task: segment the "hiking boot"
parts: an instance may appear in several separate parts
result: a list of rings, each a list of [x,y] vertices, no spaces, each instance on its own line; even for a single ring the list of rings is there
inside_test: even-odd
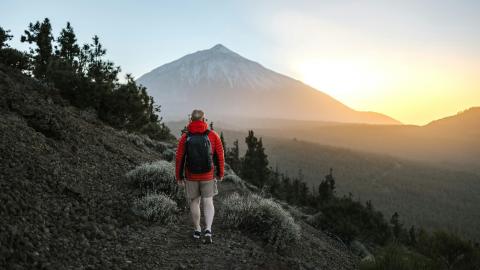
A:
[[[199,240],[201,236],[201,232],[199,231],[194,230],[193,235],[193,239],[195,240]]]
[[[212,236],[212,234],[210,230],[205,230],[204,233],[204,243],[209,244],[213,243]]]

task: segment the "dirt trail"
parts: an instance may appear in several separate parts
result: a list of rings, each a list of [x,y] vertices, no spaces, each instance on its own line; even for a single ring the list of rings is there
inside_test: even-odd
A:
[[[130,246],[131,250],[127,250],[127,257],[132,255],[132,269],[143,269],[147,268],[166,269],[267,269],[274,269],[265,265],[265,259],[263,255],[263,250],[255,243],[247,238],[242,236],[235,232],[229,232],[225,231],[220,228],[215,228],[213,244],[204,244],[200,242],[193,241],[191,237],[191,228],[190,221],[187,214],[182,214],[181,221],[176,225],[172,225],[164,227],[160,226],[153,226],[141,231],[131,237],[134,241]]]
[[[200,241],[194,241],[191,236],[192,228],[188,208],[181,212],[178,220],[173,224],[167,225],[145,224],[146,226],[129,234],[126,256],[129,260],[129,269],[273,269],[356,269],[356,260],[341,244],[315,229],[302,222],[302,239],[301,243],[282,253],[278,253],[265,246],[261,240],[252,235],[248,235],[236,230],[227,229],[221,226],[221,220],[216,217],[213,224],[214,244],[205,244]],[[222,207],[221,198],[236,190],[234,184],[228,183],[221,183],[219,187],[220,194],[214,198],[216,211]]]
[[[274,252],[265,249],[261,242],[253,240],[240,232],[225,229],[219,224],[221,220],[215,219],[212,227],[214,244],[206,244],[201,241],[194,241],[191,236],[192,227],[188,209],[184,209],[175,223],[168,225],[146,225],[145,229],[137,231],[130,235],[129,247],[126,251],[127,255],[131,262],[131,269],[143,269],[147,268],[158,269],[302,269],[300,265],[291,259],[280,256]],[[218,210],[221,206],[219,200],[220,196],[215,196],[215,205]],[[203,225],[203,212],[201,224]]]

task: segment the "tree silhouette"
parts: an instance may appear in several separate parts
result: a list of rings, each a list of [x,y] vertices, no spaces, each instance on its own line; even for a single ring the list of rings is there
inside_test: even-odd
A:
[[[335,189],[335,180],[333,176],[333,170],[334,169],[330,168],[329,174],[326,175],[324,180],[320,183],[318,188],[319,202],[321,204],[325,204],[325,203],[330,201],[334,197]]]
[[[225,150],[223,151],[227,151],[226,145],[223,133],[223,130],[220,134],[220,137],[223,149]]]
[[[71,66],[77,66],[78,62],[74,64],[74,60],[79,56],[80,52],[80,47],[78,46],[76,36],[73,29],[68,21],[65,28],[61,30],[60,34],[57,40],[59,47],[56,51],[56,55],[61,58],[67,61]]]
[[[257,139],[254,135],[254,133],[252,130],[248,131],[248,136],[245,138],[245,142],[247,146],[247,149],[245,154],[242,160],[242,164],[241,175],[243,178],[251,180],[254,184],[258,184],[254,178],[255,174],[256,158],[256,153]]]
[[[268,163],[269,164],[267,155],[265,153],[265,148],[263,147],[263,143],[262,138],[260,138],[257,143],[255,150],[256,162],[256,177],[258,182],[261,187],[268,183],[270,171],[268,167]]]
[[[392,229],[393,235],[396,241],[400,241],[400,238],[402,230],[402,225],[399,220],[399,215],[396,211],[392,216],[390,220],[390,224],[392,225]]]
[[[0,63],[13,68],[18,69],[22,71],[26,71],[30,69],[30,60],[29,55],[16,49],[10,47],[7,42],[12,39],[13,35],[10,35],[10,30],[6,30],[0,26]]]
[[[47,74],[48,69],[52,56],[53,49],[52,42],[54,39],[51,32],[51,25],[49,19],[45,18],[43,22],[38,21],[34,24],[30,23],[27,30],[24,31],[25,35],[21,35],[21,42],[27,42],[30,44],[35,43],[36,49],[30,48],[30,52],[33,56],[34,62],[34,68],[33,73],[37,79],[45,79]]]
[[[12,39],[13,36],[8,34],[10,33],[10,30],[4,30],[1,26],[0,28],[0,50],[4,48],[8,48],[9,46],[6,42]]]
[[[253,184],[259,187],[263,187],[266,183],[268,185],[270,170],[268,166],[268,158],[266,154],[263,145],[262,139],[257,139],[254,134],[254,133],[251,129],[245,139],[247,146],[247,150],[242,160],[241,176],[246,179],[250,180]]]
[[[408,244],[411,246],[415,246],[417,242],[416,235],[415,227],[412,225],[409,230],[409,237]]]
[[[226,158],[225,156],[226,161],[237,174],[240,174],[241,164],[241,162],[239,154],[239,144],[238,140],[235,140],[233,143],[233,147],[226,150]]]

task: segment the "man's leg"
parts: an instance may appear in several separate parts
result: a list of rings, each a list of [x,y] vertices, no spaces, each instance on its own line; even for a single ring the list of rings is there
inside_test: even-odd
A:
[[[211,231],[211,227],[213,222],[214,215],[215,209],[214,211],[213,196],[209,197],[202,198],[203,210],[204,210],[205,224],[206,225],[205,230]]]
[[[197,231],[201,231],[200,222],[200,201],[201,197],[200,196],[196,198],[190,200],[190,208],[192,220],[194,226],[194,230]]]

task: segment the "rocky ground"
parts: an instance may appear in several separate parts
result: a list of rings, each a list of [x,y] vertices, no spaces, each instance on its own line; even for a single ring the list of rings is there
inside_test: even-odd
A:
[[[212,246],[191,242],[190,235],[191,230],[187,212],[180,213],[178,221],[170,225],[161,225],[141,220],[130,212],[132,199],[137,195],[125,181],[124,173],[140,164],[160,159],[171,159],[175,146],[170,142],[156,142],[144,137],[125,133],[110,128],[97,119],[94,112],[79,110],[70,106],[58,95],[57,91],[19,73],[0,66],[0,269],[227,269],[355,269],[358,260],[340,243],[300,221],[302,228],[302,243],[283,254],[271,251],[255,238],[221,226],[221,220],[214,220],[215,242]],[[222,207],[219,199],[237,188],[232,183],[221,183],[216,207]]]

